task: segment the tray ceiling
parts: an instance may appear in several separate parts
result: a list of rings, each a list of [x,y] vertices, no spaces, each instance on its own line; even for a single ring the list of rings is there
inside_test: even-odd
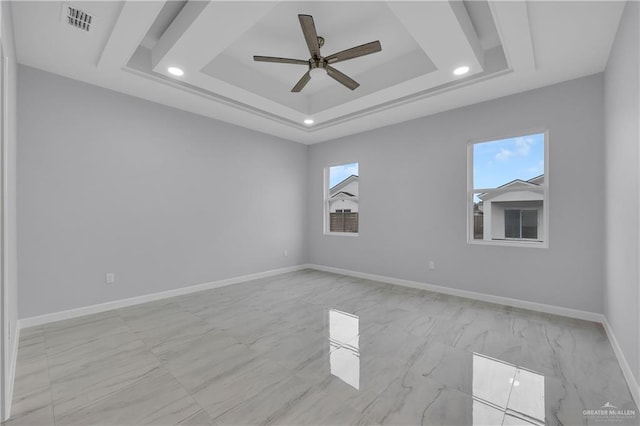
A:
[[[368,2],[223,1],[59,2],[13,2],[13,13],[18,62],[69,77],[303,143],[314,143],[602,71],[603,72],[624,4],[620,2],[510,2],[478,1]],[[334,65],[362,85],[353,92],[331,79],[312,80],[300,94],[289,91],[306,70],[306,66],[253,62],[253,54],[306,59],[310,58],[296,15],[313,14],[318,34],[327,40],[321,51],[325,56],[369,41],[380,40],[383,51]],[[65,23],[62,17],[68,4],[94,16],[90,31],[82,31]],[[179,67],[185,73],[179,78],[168,73],[168,67]],[[471,69],[463,76],[454,76],[453,70],[464,65]],[[308,117],[314,120],[313,126],[303,124]]]

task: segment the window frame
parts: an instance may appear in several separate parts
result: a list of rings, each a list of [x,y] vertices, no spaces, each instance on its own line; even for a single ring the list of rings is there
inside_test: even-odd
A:
[[[467,145],[467,195],[466,225],[467,243],[471,245],[500,246],[538,248],[549,248],[550,229],[549,224],[549,163],[550,141],[548,128],[538,128],[508,132],[504,135],[483,137],[468,140]],[[473,197],[475,193],[495,191],[498,188],[473,188],[473,149],[476,144],[499,141],[506,139],[529,136],[536,134],[544,134],[544,182],[541,186],[543,195],[542,222],[539,222],[538,229],[539,238],[537,240],[529,239],[504,239],[494,240],[474,239],[474,218],[473,214],[474,208]],[[540,233],[540,223],[544,230]]]
[[[350,164],[358,164],[358,176],[360,176],[360,161],[341,161],[330,163],[324,167],[323,174],[323,234],[326,236],[338,236],[355,237],[359,236],[360,230],[360,225],[359,214],[360,210],[359,201],[359,179],[358,182],[358,196],[351,197],[347,197],[347,199],[358,201],[358,232],[334,232],[330,231],[330,203],[329,194],[330,168],[332,167]]]

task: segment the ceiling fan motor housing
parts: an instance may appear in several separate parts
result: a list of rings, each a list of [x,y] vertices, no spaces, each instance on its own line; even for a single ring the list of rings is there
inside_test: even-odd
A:
[[[311,58],[309,61],[309,65],[310,69],[321,68],[325,70],[328,64],[328,63],[325,58],[321,57],[317,59],[315,59]]]

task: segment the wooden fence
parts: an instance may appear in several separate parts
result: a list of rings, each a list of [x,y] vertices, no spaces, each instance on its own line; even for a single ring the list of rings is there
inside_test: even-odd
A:
[[[330,232],[351,232],[358,233],[358,212],[341,212],[339,213],[330,213]]]
[[[484,238],[483,229],[483,216],[481,215],[474,215],[473,220],[474,218],[474,239],[482,239]]]

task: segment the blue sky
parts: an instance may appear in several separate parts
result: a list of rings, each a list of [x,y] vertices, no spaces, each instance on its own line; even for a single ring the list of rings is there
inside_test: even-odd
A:
[[[473,189],[488,188],[496,188],[515,179],[527,180],[540,175],[544,173],[544,133],[482,143],[478,143],[473,146]]]
[[[351,163],[342,165],[330,167],[329,176],[329,187],[331,188],[351,175],[359,175],[358,168],[358,163]]]

